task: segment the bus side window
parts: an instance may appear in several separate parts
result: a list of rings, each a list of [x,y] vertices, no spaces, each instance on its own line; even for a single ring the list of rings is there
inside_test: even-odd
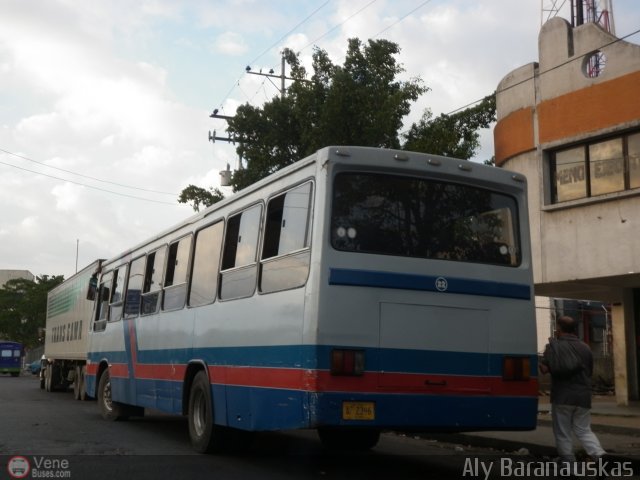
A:
[[[124,313],[125,318],[131,318],[139,315],[140,311],[140,301],[143,284],[145,268],[145,257],[143,256],[131,262],[129,271],[126,294],[125,296]]]
[[[260,280],[260,290],[262,294],[300,287],[305,284],[308,276],[310,259],[309,241],[310,235],[310,209],[312,194],[312,183],[309,182],[271,199],[268,204],[266,218]]]
[[[216,297],[218,284],[218,274],[224,227],[224,222],[220,221],[197,232],[196,236],[190,286],[189,300],[188,304],[193,307],[213,303]]]
[[[175,310],[184,307],[186,298],[187,288],[187,279],[192,237],[188,236],[183,238],[176,242],[172,243],[169,247],[164,287],[163,310]]]
[[[109,308],[109,321],[117,321],[122,318],[123,304],[124,296],[123,298],[126,274],[126,265],[123,265],[114,271],[113,278],[113,283]]]
[[[166,247],[163,247],[147,255],[142,298],[141,314],[152,314],[158,311],[160,296],[162,289],[162,277]]]
[[[262,209],[262,205],[258,204],[228,219],[224,245],[220,283],[220,299],[224,300],[248,297],[254,294],[256,284],[257,272],[256,258]]]
[[[94,331],[101,331],[105,329],[109,311],[110,294],[113,280],[113,272],[109,272],[102,275],[101,281],[98,290],[98,297],[96,300],[96,314],[95,318]]]

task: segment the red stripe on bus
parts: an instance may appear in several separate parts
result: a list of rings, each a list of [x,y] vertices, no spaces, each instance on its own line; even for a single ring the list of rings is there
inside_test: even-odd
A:
[[[127,378],[129,375],[129,368],[127,364],[123,363],[113,363],[109,365],[109,370],[111,377],[115,377],[119,378],[122,377]],[[99,363],[91,363],[86,365],[87,375],[96,375],[99,367]]]
[[[136,379],[149,379],[173,381],[183,381],[186,371],[186,365],[180,364],[144,364],[136,363],[134,366],[134,375]]]
[[[380,394],[427,394],[485,396],[537,396],[538,392],[537,378],[532,378],[527,381],[505,381],[500,377],[489,377],[396,373],[367,372],[361,376],[335,376],[326,371],[302,369],[232,366],[209,366],[208,371],[212,384],[234,386],[296,390],[322,393],[329,392],[344,392]],[[134,364],[134,378],[182,382],[186,373],[186,365],[156,364]],[[111,377],[128,377],[129,370],[126,364],[110,364]],[[97,364],[89,364],[88,375],[97,373]]]
[[[122,364],[114,363],[109,365],[109,373],[112,378],[129,378],[129,368],[127,364]]]
[[[320,392],[397,393],[410,394],[414,393],[437,394],[468,395],[528,396],[538,396],[538,381],[534,378],[527,381],[505,381],[500,377],[490,377],[443,375],[396,373],[389,373],[369,372],[360,377],[334,376],[326,371],[318,371],[314,390]]]
[[[209,375],[212,383],[236,386],[246,386],[264,388],[270,388],[300,390],[305,390],[304,385],[303,377],[306,370],[296,369],[268,368],[221,366],[213,366],[209,368]]]

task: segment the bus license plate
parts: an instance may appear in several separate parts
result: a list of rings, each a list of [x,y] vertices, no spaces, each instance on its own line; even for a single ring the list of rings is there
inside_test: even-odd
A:
[[[375,406],[374,402],[343,402],[342,407],[342,416],[343,420],[375,420]]]

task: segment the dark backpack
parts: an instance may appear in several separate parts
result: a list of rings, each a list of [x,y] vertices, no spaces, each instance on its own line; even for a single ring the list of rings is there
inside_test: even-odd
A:
[[[547,351],[546,360],[551,374],[555,376],[566,377],[572,376],[584,368],[582,359],[575,348],[570,341],[559,341],[552,338],[549,343],[549,347]]]

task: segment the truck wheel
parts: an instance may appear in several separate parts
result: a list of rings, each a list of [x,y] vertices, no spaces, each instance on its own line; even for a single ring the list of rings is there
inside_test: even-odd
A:
[[[192,446],[198,453],[211,453],[221,451],[225,443],[225,432],[224,427],[214,425],[213,404],[211,393],[211,388],[208,377],[204,371],[200,371],[196,375],[191,386],[188,405],[188,417],[189,433]]]
[[[40,385],[40,389],[44,389],[45,387],[45,377],[43,372],[42,371],[39,375]]]
[[[103,373],[100,378],[98,389],[98,402],[102,417],[106,420],[113,421],[122,420],[127,418],[126,406],[112,400],[112,391],[111,387],[110,374],[107,368]]]
[[[51,380],[52,374],[52,369],[50,364],[47,364],[46,368],[45,369],[44,378],[45,388],[46,392],[51,392],[52,390],[52,378]]]
[[[80,400],[81,386],[81,367],[79,366],[75,366],[74,370],[73,391],[74,399],[79,400]]]
[[[80,395],[79,399],[82,401],[85,401],[89,399],[89,396],[87,395],[86,388],[86,366],[84,365],[80,367]]]

